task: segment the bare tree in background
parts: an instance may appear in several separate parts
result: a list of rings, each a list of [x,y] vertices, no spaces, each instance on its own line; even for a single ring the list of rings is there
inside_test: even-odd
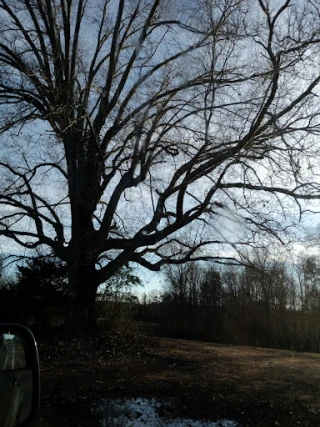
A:
[[[237,261],[236,252],[241,245],[258,243],[259,236],[268,233],[283,238],[283,233],[306,208],[304,201],[318,198],[320,191],[315,171],[318,165],[319,102],[317,96],[320,79],[319,71],[320,11],[318,1],[284,2],[277,6],[266,0],[197,0],[193,2],[166,0],[0,0],[0,73],[1,131],[0,196],[1,209],[0,234],[28,250],[44,246],[68,264],[70,299],[68,321],[69,329],[80,332],[94,327],[94,306],[97,287],[128,263],[136,263],[157,272],[163,264],[210,258],[220,262]]]

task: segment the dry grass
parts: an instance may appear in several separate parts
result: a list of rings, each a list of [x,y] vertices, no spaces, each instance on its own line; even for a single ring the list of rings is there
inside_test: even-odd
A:
[[[173,398],[172,415],[195,417],[204,417],[211,419],[223,417],[236,419],[246,426],[320,426],[320,355],[316,354],[247,347],[218,345],[206,343],[161,338],[158,345],[148,348],[146,352],[133,355],[128,359],[106,361],[98,366],[92,361],[74,366],[61,364],[52,369],[44,369],[43,378],[42,426],[59,424],[44,424],[48,418],[47,411],[65,417],[61,425],[94,426],[94,409],[104,397],[116,397],[123,396],[136,397],[140,396]]]

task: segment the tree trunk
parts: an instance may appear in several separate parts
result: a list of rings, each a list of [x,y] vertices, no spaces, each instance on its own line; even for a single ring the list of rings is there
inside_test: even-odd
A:
[[[98,285],[95,280],[95,267],[93,264],[88,266],[83,266],[76,268],[71,266],[69,270],[69,290],[68,305],[66,321],[66,326],[67,330],[78,335],[81,335],[92,332],[96,327],[96,297]]]

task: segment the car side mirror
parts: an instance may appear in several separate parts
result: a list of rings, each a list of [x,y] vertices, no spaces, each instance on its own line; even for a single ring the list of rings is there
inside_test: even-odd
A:
[[[37,347],[34,337],[30,330],[22,325],[11,323],[0,323],[0,427],[16,427],[29,426],[34,419],[37,413],[39,405],[40,389],[39,363]]]

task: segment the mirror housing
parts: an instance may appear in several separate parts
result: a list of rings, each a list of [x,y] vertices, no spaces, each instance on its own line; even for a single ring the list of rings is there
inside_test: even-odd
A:
[[[35,418],[39,407],[40,391],[40,384],[39,363],[37,347],[35,339],[31,331],[27,328],[21,325],[13,323],[0,323],[0,423],[1,427],[27,427]]]

